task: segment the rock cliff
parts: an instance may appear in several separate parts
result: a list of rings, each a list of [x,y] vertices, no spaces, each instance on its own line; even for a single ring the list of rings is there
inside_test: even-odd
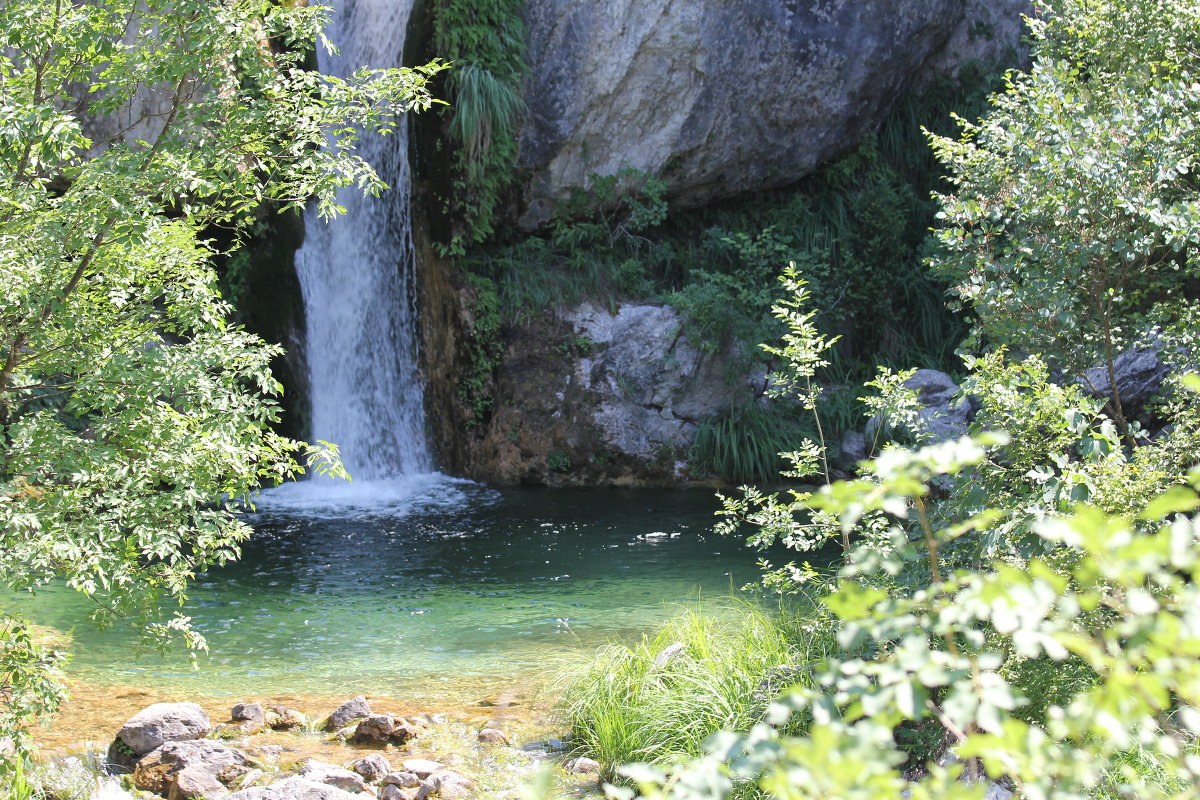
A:
[[[664,178],[674,205],[695,206],[725,196],[788,185],[812,170],[816,165],[845,151],[882,120],[902,92],[934,73],[944,74],[968,60],[1013,62],[1029,0],[548,0],[526,0],[530,71],[524,93],[529,111],[520,138],[519,166],[530,173],[523,224],[530,228],[547,220],[558,202],[594,174],[607,175],[629,167]]]

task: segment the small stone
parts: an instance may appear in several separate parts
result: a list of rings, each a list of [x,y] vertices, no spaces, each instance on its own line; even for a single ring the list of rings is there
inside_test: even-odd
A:
[[[381,744],[387,743],[392,737],[397,727],[395,719],[391,715],[385,714],[373,714],[358,723],[350,740],[356,743]]]
[[[685,650],[685,644],[680,642],[675,642],[662,650],[653,660],[654,665],[658,668],[664,668]]]
[[[384,785],[379,796],[381,800],[417,800],[418,789],[406,789],[393,784]]]
[[[247,772],[237,783],[236,788],[239,790],[247,788],[254,785],[258,780],[262,778],[265,773],[262,769],[254,768]]]
[[[407,718],[409,722],[417,731],[422,733],[430,731],[432,728],[432,723],[428,717],[424,716],[415,716]]]
[[[415,774],[411,772],[389,772],[383,779],[384,785],[395,785],[404,788],[415,788],[420,785],[421,779]]]
[[[266,725],[275,730],[290,730],[302,727],[307,723],[307,718],[300,712],[294,709],[277,705],[266,708],[265,719]]]
[[[477,740],[481,743],[485,744],[502,745],[507,744],[508,740],[505,734],[499,729],[489,727],[481,729],[477,735]]]
[[[427,780],[423,780],[419,785],[415,791],[415,796],[414,800],[424,800],[437,791],[438,789],[437,785]]]
[[[345,727],[355,720],[371,716],[372,712],[368,702],[362,694],[340,705],[328,718],[325,725],[325,731],[333,732]]]
[[[385,757],[379,754],[371,754],[349,763],[348,768],[359,774],[365,780],[372,783],[380,780],[391,772],[391,766]]]
[[[402,761],[402,766],[405,771],[413,773],[420,778],[426,778],[435,773],[445,769],[445,765],[439,762],[428,759],[410,759]]]
[[[195,800],[222,797],[228,794],[223,784],[210,772],[201,767],[188,767],[176,773],[167,793],[168,800]]]
[[[448,800],[463,800],[470,795],[477,785],[474,781],[458,773],[448,770],[444,770],[429,776],[428,782],[436,786],[439,796]]]
[[[591,774],[598,773],[602,767],[596,760],[585,757],[577,757],[566,762],[564,768],[569,772],[575,774]]]
[[[233,706],[231,712],[231,718],[235,721],[247,721],[256,723],[259,725],[265,725],[266,720],[265,715],[265,710],[260,703],[255,702],[253,703],[240,703]]]
[[[314,760],[309,760],[300,772],[300,777],[350,792],[359,792],[365,790],[365,784],[362,776],[355,772],[330,764]]]
[[[394,744],[401,745],[417,737],[417,729],[404,719],[397,719],[389,740]]]

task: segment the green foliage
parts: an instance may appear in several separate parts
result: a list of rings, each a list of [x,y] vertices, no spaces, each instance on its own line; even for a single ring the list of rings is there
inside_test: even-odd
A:
[[[552,472],[565,473],[569,472],[573,466],[571,457],[569,453],[559,450],[552,450],[547,453],[546,460],[546,466],[548,470]]]
[[[527,70],[525,32],[522,16],[523,0],[439,0],[433,6],[432,51],[454,63],[445,87],[452,107],[445,114],[448,132],[456,146],[451,156],[452,190],[443,200],[446,214],[456,225],[449,242],[442,245],[444,253],[462,255],[467,245],[485,241],[494,233],[505,192],[514,184],[517,151],[516,130],[525,110],[521,95],[521,82]]]
[[[980,778],[1009,780],[1021,797],[1076,798],[1094,794],[1144,798],[1192,796],[1200,787],[1195,754],[1200,721],[1195,705],[1200,676],[1200,516],[1183,516],[1200,506],[1195,492],[1180,488],[1161,495],[1137,521],[1084,506],[1044,519],[1033,528],[1045,554],[1017,566],[999,560],[979,569],[951,570],[940,554],[957,539],[991,523],[986,513],[940,528],[924,512],[938,476],[970,473],[1005,436],[947,442],[912,451],[895,448],[880,456],[865,479],[826,486],[807,503],[853,529],[870,514],[887,517],[886,546],[865,540],[850,553],[824,601],[838,619],[838,641],[848,655],[827,661],[810,686],[792,690],[746,736],[726,735],[711,741],[707,757],[673,775],[644,767],[630,772],[648,797],[725,797],[736,781],[752,781],[774,797],[873,798],[907,791],[917,798],[984,797]],[[902,776],[898,770],[907,760],[894,741],[898,727],[916,722],[939,725],[958,759]],[[1060,704],[1029,696],[1010,667],[1013,660],[1046,660],[1068,667]],[[891,592],[895,574],[922,571],[926,579],[912,591]],[[785,727],[798,712],[812,723],[800,736]]]
[[[561,677],[565,689],[561,706],[579,750],[611,767],[637,760],[665,764],[701,754],[706,739],[720,729],[747,729],[761,717],[774,693],[786,686],[807,681],[808,669],[837,648],[831,639],[811,635],[822,628],[810,609],[769,612],[748,604],[737,604],[729,608],[710,607],[678,615],[653,638],[631,647],[613,644],[599,650],[594,659]]]
[[[783,464],[780,454],[798,449],[812,435],[799,421],[803,412],[794,406],[782,407],[778,404],[769,406],[752,404],[736,407],[725,415],[700,423],[688,455],[689,468],[696,474],[713,474],[735,482],[773,480]]]
[[[1192,45],[1200,25],[1200,7],[1159,0],[1128,2],[1054,0],[1032,25],[1036,64],[1029,73],[1012,76],[1006,90],[995,98],[995,110],[979,123],[961,122],[961,138],[932,137],[937,154],[952,172],[952,191],[940,196],[940,250],[931,260],[935,273],[954,284],[956,293],[977,315],[977,340],[1040,354],[1052,364],[1078,375],[1100,358],[1112,369],[1113,356],[1156,322],[1168,322],[1192,301],[1191,286],[1200,267],[1200,187],[1193,169],[1200,146],[1200,58]],[[1119,424],[1125,421],[1114,381],[1112,408]]]
[[[53,713],[66,698],[61,668],[65,660],[64,653],[39,644],[28,626],[20,620],[7,615],[0,615],[0,741],[10,740],[23,751],[27,744],[27,725],[29,721]],[[0,756],[0,775],[4,768],[4,759]],[[19,766],[9,765],[15,770]]]
[[[470,311],[470,324],[463,350],[468,362],[461,375],[458,389],[460,397],[469,405],[472,415],[468,423],[473,427],[486,418],[491,409],[494,399],[489,390],[493,373],[500,362],[504,351],[500,336],[501,322],[499,311],[499,301],[494,284],[488,279],[481,276],[466,274],[466,279],[472,288],[474,299]]]
[[[181,638],[193,648],[204,644],[179,613],[164,621],[158,614],[163,602],[179,604],[194,573],[234,558],[249,528],[234,515],[248,494],[297,474],[305,445],[276,435],[278,385],[268,367],[277,350],[226,321],[230,309],[218,294],[210,249],[198,233],[214,226],[246,226],[264,204],[300,209],[312,196],[323,215],[338,213],[337,190],[348,185],[379,193],[384,185],[369,165],[351,153],[359,130],[394,131],[398,113],[431,104],[424,83],[441,67],[359,71],[347,81],[302,70],[306,42],[317,41],[329,9],[251,0],[234,4],[146,0],[54,5],[13,0],[0,18],[0,283],[0,587],[26,591],[58,579],[95,601],[94,620],[106,625],[121,619],[143,633],[145,645]],[[20,624],[5,620],[0,665],[8,700],[1,723],[10,729],[53,707],[56,658],[31,645]],[[136,127],[95,142],[86,133],[83,113],[96,120],[132,119]],[[334,451],[315,449],[310,463],[318,469],[340,469]],[[151,95],[161,108],[138,110]]]

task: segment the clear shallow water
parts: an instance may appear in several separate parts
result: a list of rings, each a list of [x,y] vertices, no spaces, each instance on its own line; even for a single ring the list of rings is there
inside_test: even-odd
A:
[[[211,651],[193,672],[184,657],[131,656],[132,636],[120,630],[98,632],[81,621],[87,605],[67,590],[49,589],[26,608],[35,622],[65,629],[76,625],[72,677],[93,684],[154,686],[157,690],[224,695],[296,693],[417,695],[455,681],[529,677],[614,639],[635,639],[656,626],[682,604],[725,594],[756,577],[756,556],[739,540],[710,533],[718,503],[710,491],[489,489],[432,475],[378,484],[360,484],[342,495],[304,486],[267,494],[251,519],[257,531],[239,562],[198,578],[185,611],[208,639]]]

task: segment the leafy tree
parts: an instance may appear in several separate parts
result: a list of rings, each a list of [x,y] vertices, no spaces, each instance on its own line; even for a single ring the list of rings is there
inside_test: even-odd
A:
[[[952,282],[959,297],[973,309],[983,341],[1043,355],[1052,365],[1079,376],[1099,358],[1109,370],[1112,409],[1118,423],[1124,425],[1124,411],[1112,376],[1115,353],[1155,324],[1173,321],[1190,302],[1186,290],[1200,271],[1200,183],[1194,169],[1200,146],[1200,5],[1169,0],[1048,0],[1041,16],[1030,20],[1037,63],[1030,72],[1011,76],[1007,90],[996,97],[994,110],[978,123],[962,122],[962,138],[931,137],[936,151],[952,172],[952,191],[941,197],[941,252],[931,260],[935,272]]]
[[[424,83],[441,65],[413,69],[361,70],[346,81],[304,70],[304,55],[321,36],[328,8],[262,0],[105,0],[85,3],[6,0],[0,17],[0,384],[0,587],[25,591],[59,578],[94,601],[96,622],[125,621],[153,644],[181,635],[193,648],[204,645],[180,614],[162,622],[155,616],[163,601],[179,601],[195,572],[235,557],[249,529],[233,515],[242,497],[297,473],[304,445],[273,433],[279,388],[267,365],[278,349],[226,322],[229,309],[218,294],[205,230],[247,224],[259,206],[301,207],[313,197],[323,215],[338,213],[337,190],[352,186],[375,194],[385,187],[371,167],[352,152],[360,130],[392,131],[399,113],[431,105]],[[60,696],[51,675],[59,657],[38,647],[20,622],[0,617],[0,737],[22,737],[22,722],[54,707]],[[330,451],[318,449],[308,455],[329,465]]]

